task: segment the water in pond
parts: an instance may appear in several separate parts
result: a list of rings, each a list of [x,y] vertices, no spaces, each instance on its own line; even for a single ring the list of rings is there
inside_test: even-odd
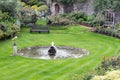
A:
[[[88,55],[89,53],[87,50],[78,48],[67,47],[63,46],[56,46],[58,47],[54,46],[54,41],[53,43],[52,41],[51,46],[37,46],[26,48],[19,50],[18,51],[17,55],[28,57],[32,58],[47,59],[54,59],[69,58],[79,58],[85,55]]]

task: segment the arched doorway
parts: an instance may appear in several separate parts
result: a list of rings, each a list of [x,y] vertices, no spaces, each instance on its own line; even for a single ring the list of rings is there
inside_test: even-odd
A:
[[[56,15],[60,13],[59,12],[60,8],[58,4],[55,4],[55,13]]]

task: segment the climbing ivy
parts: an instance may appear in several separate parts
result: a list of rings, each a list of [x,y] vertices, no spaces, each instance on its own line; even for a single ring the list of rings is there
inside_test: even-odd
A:
[[[114,11],[118,10],[120,7],[120,0],[93,0],[93,4],[95,11],[99,12],[104,10],[107,9],[112,9]]]
[[[70,5],[74,3],[75,0],[56,0],[61,3]]]
[[[79,2],[83,2],[87,0],[56,0],[59,2],[63,4],[69,5],[73,4],[73,3],[78,1]]]

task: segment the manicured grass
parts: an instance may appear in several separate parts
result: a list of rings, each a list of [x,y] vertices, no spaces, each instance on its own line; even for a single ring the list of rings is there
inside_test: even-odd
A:
[[[90,53],[90,55],[82,58],[76,59],[66,59],[50,60],[46,60],[36,59],[26,58],[18,56],[11,56],[13,49],[12,47],[13,43],[11,39],[4,41],[0,41],[0,80],[72,80],[72,77],[76,74],[81,74],[86,72],[89,71],[97,66],[101,62],[102,58],[102,56],[106,55],[107,56],[115,56],[120,54],[120,40],[112,37],[105,36],[103,35],[90,32],[89,31],[87,28],[84,28],[80,26],[71,26],[73,27],[69,27],[63,28],[65,27],[59,28],[51,28],[50,34],[44,33],[38,34],[40,33],[34,33],[30,34],[29,32],[29,28],[23,28],[21,32],[20,32],[17,40],[16,42],[19,50],[20,49],[26,47],[32,46],[49,45],[53,40],[55,43],[55,45],[62,46],[69,46],[74,47],[87,49]]]

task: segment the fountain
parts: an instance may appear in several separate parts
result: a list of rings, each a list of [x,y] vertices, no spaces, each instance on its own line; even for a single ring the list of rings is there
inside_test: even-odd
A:
[[[19,50],[18,51],[17,55],[26,57],[35,58],[48,60],[49,59],[56,59],[71,58],[79,58],[89,54],[89,52],[87,50],[79,48],[68,47],[64,46],[54,46],[54,41],[53,43],[52,41],[51,46],[35,46],[26,48]]]
[[[55,50],[54,42],[52,42],[51,45],[50,49],[48,50],[48,54],[51,58],[55,58],[54,57],[56,54],[56,48]]]

